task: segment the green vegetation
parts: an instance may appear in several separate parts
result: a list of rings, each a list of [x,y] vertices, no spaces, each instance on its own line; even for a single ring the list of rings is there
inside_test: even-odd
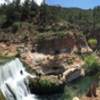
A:
[[[99,45],[99,39],[100,37],[98,36],[100,27],[100,6],[98,6],[93,9],[88,9],[86,10],[78,8],[64,8],[59,6],[55,6],[43,5],[41,7],[37,7],[37,5],[31,1],[29,0],[25,0],[25,2],[21,5],[19,0],[13,0],[13,2],[11,3],[5,4],[0,6],[0,32],[3,34],[0,34],[0,37],[3,37],[0,40],[4,40],[5,41],[9,40],[9,36],[16,36],[16,38],[21,37],[21,39],[23,39],[27,36],[30,36],[34,42],[34,40],[36,40],[40,43],[46,39],[59,38],[63,38],[67,33],[72,32],[79,33],[86,36],[87,39],[89,39],[89,44],[98,45]],[[94,36],[95,38],[95,39],[93,38]],[[14,41],[14,39],[11,40]],[[98,40],[98,44],[97,43]],[[4,34],[5,33],[7,34]],[[29,35],[26,35],[27,34]]]
[[[94,55],[88,55],[84,57],[84,60],[86,64],[86,71],[90,71],[89,72],[93,71],[97,70],[95,71],[99,71],[100,67],[100,64],[96,56]]]
[[[49,80],[45,79],[43,80],[39,80],[39,84],[41,88],[51,88],[55,86],[55,83],[53,83]]]
[[[92,47],[96,47],[97,43],[97,40],[94,38],[90,38],[88,41],[89,45]]]
[[[37,7],[32,1],[33,0],[25,0],[25,1],[21,6],[20,4],[20,0],[13,0],[13,2],[11,3],[5,4],[0,6],[0,41],[4,40],[7,43],[6,39],[11,40],[12,40],[14,35],[16,41],[17,37],[19,40],[23,38],[24,42],[29,41],[27,42],[32,42],[33,48],[35,43],[41,44],[46,42],[45,41],[45,40],[49,40],[58,39],[58,41],[68,35],[72,33],[80,33],[81,36],[85,35],[85,36],[88,40],[88,44],[91,46],[95,46],[100,45],[100,43],[96,43],[100,41],[100,35],[98,35],[100,32],[100,6],[95,7],[94,9],[90,9],[70,8],[63,8],[59,6],[55,6],[43,5],[41,7]],[[63,82],[57,77],[48,76],[44,77],[45,76],[42,77],[39,73],[39,79],[36,80],[30,79],[29,87],[31,88],[31,92],[34,93],[45,94],[62,92],[64,88]],[[86,77],[84,80],[83,78],[81,82],[79,79],[74,86],[71,83],[72,87],[66,87],[66,89],[63,96],[61,100],[65,100],[67,98],[71,99],[78,94],[84,93],[88,87],[90,85],[91,81],[90,77]],[[87,55],[83,57],[85,62],[85,67],[87,72],[94,72],[94,71],[98,72],[100,69],[100,64],[97,58],[97,56],[93,55]],[[3,56],[1,52],[0,57],[0,64],[1,64],[7,60],[14,58],[16,56],[9,56],[7,53]],[[73,63],[74,59],[69,59],[67,62],[69,65]],[[0,100],[2,100],[3,96],[0,92]],[[80,40],[81,39],[79,39],[75,37],[78,43]],[[60,67],[57,65],[57,67],[56,66],[52,67],[55,68]],[[30,37],[32,38],[30,40],[29,36]],[[81,47],[79,47],[80,51]],[[54,60],[56,61],[58,58]],[[32,72],[36,72],[34,71],[32,70]],[[20,43],[19,41],[16,42]],[[8,38],[11,37],[10,39]],[[83,83],[86,82],[85,84]]]
[[[50,92],[50,94],[63,92],[64,87],[63,82],[62,83],[60,79],[59,81],[56,77],[52,76],[45,76],[43,77],[42,77],[37,80],[30,79],[29,87],[30,87],[32,93],[43,94],[49,94]]]
[[[75,98],[76,96],[80,97],[87,94],[85,93],[87,92],[89,87],[91,83],[94,79],[92,76],[86,76],[86,77],[78,79],[79,80],[76,80],[73,82],[69,84],[67,84],[69,85],[65,87],[64,93],[60,98],[60,100],[66,100],[67,97],[67,100],[72,100],[74,96]],[[84,82],[85,82],[85,83],[84,84]]]
[[[69,34],[71,34],[69,32],[65,32],[61,31],[62,32],[58,31],[60,32],[53,32],[52,31],[45,33],[41,33],[37,35],[37,40],[41,41],[46,40],[51,40],[55,38],[60,39]]]
[[[59,6],[52,6],[44,5],[40,7],[37,7],[33,2],[29,0],[25,0],[25,1],[21,6],[19,0],[14,0],[13,2],[6,5],[1,5],[0,8],[0,28],[2,29],[10,27],[13,27],[14,32],[15,32],[19,29],[20,25],[19,23],[26,22],[31,24],[32,23],[33,23],[33,27],[34,25],[36,26],[32,29],[35,30],[36,30],[44,32],[51,31],[51,30],[55,32],[69,30],[77,30],[77,29],[81,31],[87,35],[89,33],[95,30],[95,31],[99,29],[100,25],[100,7],[98,6],[93,9],[88,9],[86,10],[78,8],[63,8]]]

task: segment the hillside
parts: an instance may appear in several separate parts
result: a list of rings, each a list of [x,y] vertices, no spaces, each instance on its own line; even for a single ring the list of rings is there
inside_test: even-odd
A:
[[[30,100],[28,99],[34,100],[49,100],[47,99],[54,100],[86,100],[91,99],[95,100],[95,99],[99,100],[100,84],[100,33],[99,35],[100,29],[100,6],[98,6],[93,9],[69,8],[65,8],[58,6],[52,6],[45,4],[39,7],[31,1],[27,0],[22,4],[20,4],[20,0],[13,0],[13,2],[8,4],[0,5],[0,81],[1,79],[0,88],[0,100],[4,98],[4,100],[8,99],[19,100]],[[36,99],[32,98],[26,98],[31,95],[36,97]],[[13,83],[13,85],[10,84]]]
[[[78,33],[83,34],[85,35],[87,39],[94,38],[96,38],[99,45],[99,38],[100,18],[100,7],[98,6],[93,9],[88,9],[86,10],[78,8],[63,8],[59,6],[51,6],[45,5],[41,7],[38,7],[34,4],[32,4],[27,1],[23,5],[19,5],[17,2],[6,5],[1,5],[0,10],[0,41],[1,41],[13,40],[15,35],[17,40],[21,39],[21,40],[28,36],[33,38],[32,39],[35,38],[40,34],[45,33],[50,34],[52,33],[59,34],[59,32],[65,33],[63,32],[71,31],[75,32],[78,31]],[[12,35],[9,35],[10,34]]]

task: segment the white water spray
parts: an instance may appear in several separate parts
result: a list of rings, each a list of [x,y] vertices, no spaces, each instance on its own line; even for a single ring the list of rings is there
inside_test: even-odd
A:
[[[16,60],[12,60],[12,61],[7,63],[3,65],[0,65],[0,89],[5,97],[6,99],[7,100],[36,100],[35,95],[31,95],[28,88],[27,84],[28,80],[27,81],[27,76],[36,77],[34,76],[33,76],[26,72],[25,69],[19,59],[14,59]]]

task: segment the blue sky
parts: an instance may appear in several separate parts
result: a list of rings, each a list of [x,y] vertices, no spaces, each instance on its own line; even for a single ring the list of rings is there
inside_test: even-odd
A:
[[[100,5],[100,0],[47,0],[46,2],[51,5],[60,5],[66,7],[77,7],[85,9],[92,8],[98,5]]]
[[[52,5],[59,5],[65,7],[77,7],[85,9],[93,8],[98,5],[100,5],[100,0],[46,0],[47,4]],[[6,0],[0,0],[0,3],[2,3]],[[40,2],[44,0],[34,0]],[[20,0],[23,1],[25,0]],[[13,0],[9,0],[11,1]]]

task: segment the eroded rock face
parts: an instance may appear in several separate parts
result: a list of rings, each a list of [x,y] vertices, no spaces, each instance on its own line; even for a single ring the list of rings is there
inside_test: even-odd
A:
[[[62,74],[65,70],[64,65],[63,67],[63,63],[62,65],[58,60],[58,62],[53,59],[53,60],[50,61],[46,64],[41,66],[43,71],[45,74],[46,75],[57,75]]]
[[[29,53],[28,55],[26,54],[27,55],[25,61],[24,59],[25,63],[27,63],[29,67],[29,70],[34,70],[34,71],[38,77],[38,75],[41,76],[46,76],[50,75],[48,76],[53,75],[58,77],[62,77],[60,79],[64,81],[71,81],[81,76],[84,76],[85,74],[84,69],[81,67],[85,64],[84,63],[79,57],[70,55],[63,54],[54,56],[52,55],[47,55],[36,53],[33,54]]]
[[[55,51],[64,52],[71,52],[71,51],[76,44],[75,43],[75,39],[73,35],[71,34],[64,36],[64,38],[53,38],[46,40],[45,40],[40,43],[39,43],[37,48],[39,52],[47,53],[52,54],[56,53],[55,52]]]

